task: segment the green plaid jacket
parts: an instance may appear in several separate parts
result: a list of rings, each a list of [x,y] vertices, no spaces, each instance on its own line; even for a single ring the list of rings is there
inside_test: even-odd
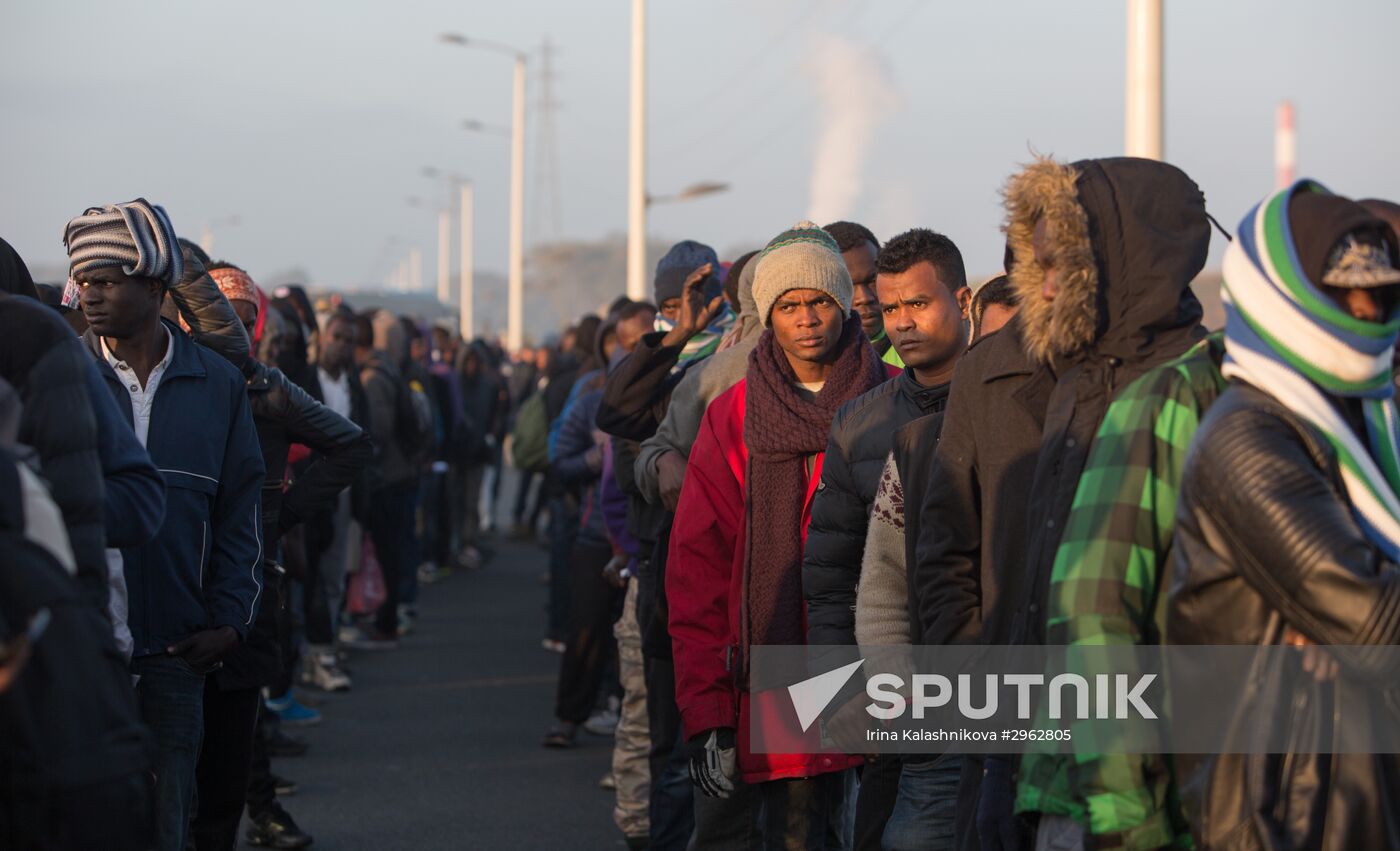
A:
[[[1161,576],[1168,569],[1178,492],[1187,451],[1202,416],[1226,386],[1219,369],[1224,352],[1223,335],[1214,334],[1175,360],[1145,374],[1122,390],[1110,404],[1090,451],[1054,561],[1047,610],[1047,644],[1068,646],[1159,645],[1164,611]],[[1075,754],[1028,753],[1021,762],[1016,811],[1070,816],[1087,826],[1086,847],[1108,849],[1192,848],[1192,841],[1179,807],[1169,759],[1159,755],[1097,753],[1074,730]]]

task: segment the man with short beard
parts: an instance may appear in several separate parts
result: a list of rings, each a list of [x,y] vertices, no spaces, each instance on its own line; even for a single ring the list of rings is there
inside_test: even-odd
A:
[[[892,238],[879,253],[876,288],[884,334],[906,365],[896,377],[846,404],[835,415],[823,465],[822,486],[814,500],[803,560],[803,590],[807,605],[809,645],[854,645],[855,609],[868,521],[896,429],[929,414],[940,422],[954,367],[965,347],[967,308],[971,298],[961,254],[952,240],[928,229],[915,229]],[[860,796],[856,811],[856,847],[877,849],[893,806],[900,773],[900,760],[892,758],[877,761],[863,768]],[[953,763],[951,770],[955,779],[959,768]],[[855,680],[851,692],[860,690]]]
[[[842,405],[884,381],[894,372],[881,363],[850,308],[852,283],[833,238],[810,222],[802,222],[770,242],[758,259],[752,293],[765,330],[752,352],[745,378],[709,404],[690,457],[671,535],[667,587],[681,722],[691,750],[691,778],[705,796],[697,796],[695,848],[725,847],[752,839],[755,831],[769,847],[820,846],[837,831],[844,794],[844,771],[860,759],[830,752],[797,754],[753,753],[735,734],[750,723],[750,697],[746,690],[751,645],[803,645],[806,635],[801,583],[802,543],[821,472],[832,419]]]

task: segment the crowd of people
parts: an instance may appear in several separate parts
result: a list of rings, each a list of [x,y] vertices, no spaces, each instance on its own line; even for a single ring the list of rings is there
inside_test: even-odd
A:
[[[280,802],[269,756],[306,749],[285,727],[320,720],[296,689],[348,690],[347,651],[390,649],[414,627],[419,583],[486,564],[507,466],[518,478],[509,533],[548,551],[542,646],[560,655],[548,749],[576,747],[581,730],[613,737],[614,822],[630,848],[972,849],[1399,848],[1400,762],[1394,755],[1331,751],[1341,728],[1388,721],[1359,714],[1351,695],[1396,688],[1381,655],[1329,655],[1327,646],[1400,644],[1400,432],[1393,363],[1400,318],[1400,205],[1346,199],[1307,179],[1264,197],[1230,235],[1213,222],[1202,191],[1180,168],[1147,159],[1036,159],[1006,181],[1003,273],[972,283],[955,242],[921,226],[883,239],[855,222],[799,222],[729,263],[701,241],[679,241],[656,264],[651,302],[620,298],[538,347],[511,352],[440,326],[280,287],[271,299],[245,271],[178,238],[164,210],[143,200],[88,209],[64,229],[71,274],[66,287],[36,286],[13,249],[0,244],[0,530],[14,563],[0,580],[0,701],[13,744],[4,754],[10,800],[0,832],[14,847],[233,848],[245,809],[250,843],[288,849],[312,844]],[[760,645],[1280,645],[1297,647],[1314,679],[1302,705],[1275,719],[1298,747],[1290,754],[936,753],[766,752],[752,745],[751,649]],[[1192,284],[1205,265],[1214,224],[1224,238],[1224,329],[1208,330]],[[826,716],[863,712],[862,695],[845,696]]]
[[[304,755],[309,744],[286,729],[320,722],[322,711],[298,699],[297,687],[336,693],[353,687],[343,661],[349,651],[393,648],[416,624],[418,587],[456,569],[478,568],[492,555],[483,535],[499,488],[508,393],[501,348],[379,309],[357,312],[338,295],[312,302],[301,286],[278,287],[271,297],[243,269],[179,238],[163,208],[140,200],[87,209],[64,229],[71,275],[65,286],[35,284],[14,248],[0,241],[0,324],[7,332],[0,386],[0,482],[7,556],[0,610],[5,789],[0,841],[5,848],[233,849],[245,811],[249,844],[298,849],[314,842],[279,801],[297,784],[272,772],[271,757]],[[513,371],[528,383],[532,364]]]

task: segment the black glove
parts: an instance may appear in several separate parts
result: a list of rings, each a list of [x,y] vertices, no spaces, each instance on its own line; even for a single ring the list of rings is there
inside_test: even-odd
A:
[[[976,821],[980,844],[983,851],[1019,851],[1021,844],[1020,830],[1014,811],[1015,788],[1010,761],[999,757],[988,757],[986,761],[982,780]]]
[[[724,799],[730,797],[735,788],[734,781],[737,774],[737,759],[734,728],[716,728],[690,739],[688,743],[690,776],[693,784],[709,797]]]

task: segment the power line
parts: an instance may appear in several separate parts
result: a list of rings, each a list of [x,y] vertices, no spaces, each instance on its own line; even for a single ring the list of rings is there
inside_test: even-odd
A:
[[[531,205],[532,215],[532,230],[538,239],[549,241],[557,239],[562,229],[562,205],[558,159],[557,129],[555,117],[562,104],[555,97],[554,83],[558,77],[553,62],[557,49],[547,37],[542,44],[540,67],[537,73],[538,97],[534,105],[537,118],[536,123],[535,157]]]

